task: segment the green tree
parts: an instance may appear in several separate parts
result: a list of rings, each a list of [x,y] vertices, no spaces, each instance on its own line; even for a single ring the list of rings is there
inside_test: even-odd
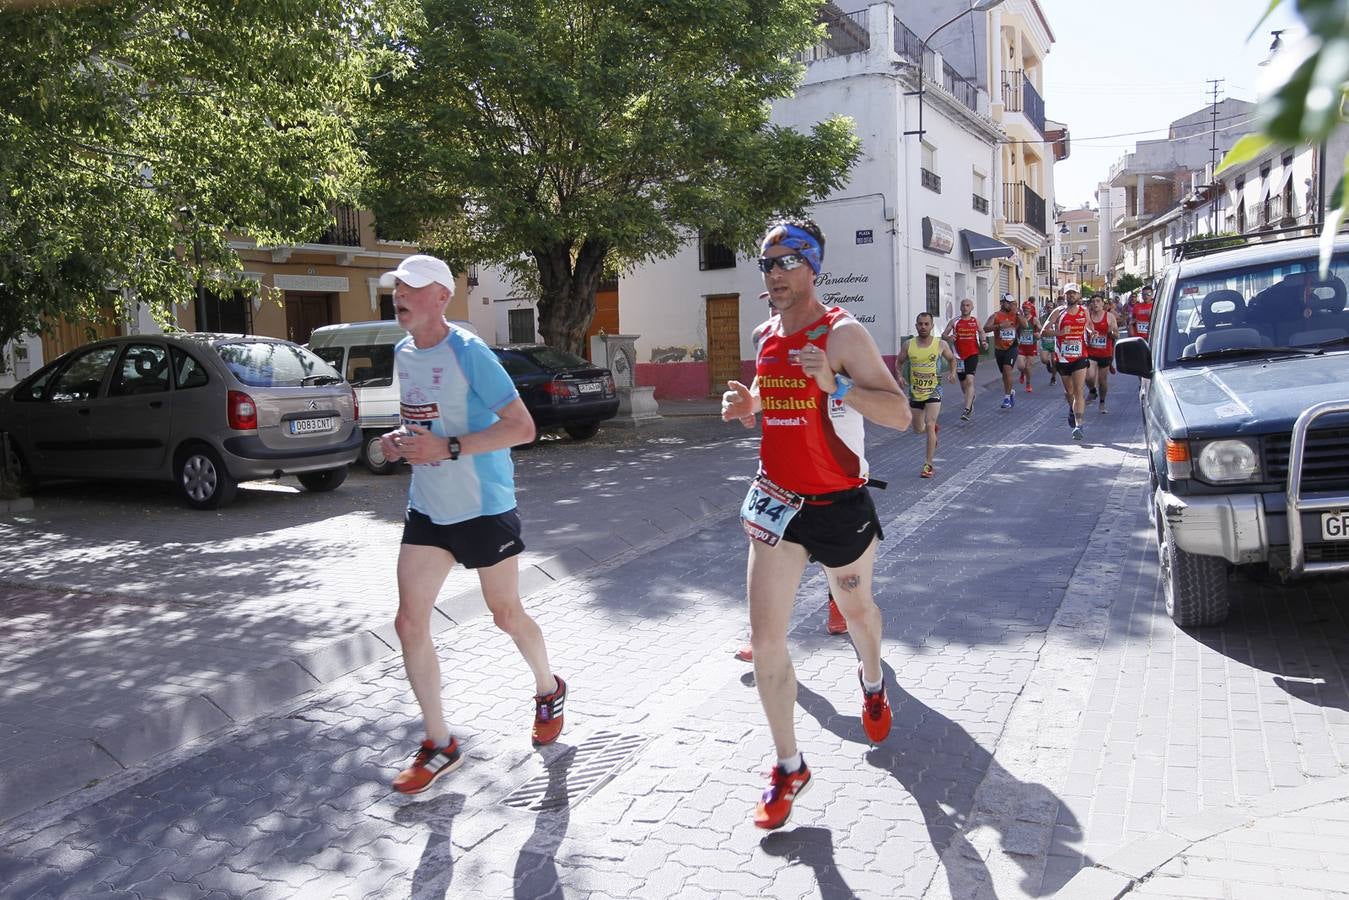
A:
[[[1109,289],[1117,294],[1123,294],[1139,289],[1143,286],[1144,282],[1140,276],[1130,273],[1124,273],[1119,278]]]
[[[246,234],[265,244],[296,242],[315,235],[328,224],[331,202],[353,192],[363,171],[353,121],[378,56],[368,48],[397,16],[396,0],[162,0],[151,5],[139,0],[33,6],[0,0],[0,166],[0,345],[22,332],[38,332],[54,318],[92,319],[124,288],[166,317],[172,303],[190,299],[197,275],[221,291],[238,281],[240,264],[228,245],[225,233]]]
[[[1310,143],[1326,139],[1335,129],[1345,123],[1345,109],[1349,94],[1349,0],[1293,0],[1296,10],[1307,27],[1309,33],[1281,49],[1271,61],[1277,87],[1258,104],[1261,129],[1240,139],[1223,158],[1219,171],[1253,160],[1271,146]],[[1349,209],[1346,199],[1346,184],[1349,180],[1349,155],[1341,163],[1343,171],[1337,175],[1321,235],[1321,263],[1323,271],[1328,269],[1334,236]],[[1253,33],[1284,0],[1271,0]]]
[[[831,118],[806,134],[769,124],[769,103],[792,94],[803,69],[789,57],[817,41],[817,0],[510,0],[484,5],[478,0],[423,0],[424,17],[396,37],[401,60],[373,97],[369,143],[375,175],[367,199],[386,225],[459,262],[514,263],[524,257],[537,272],[540,330],[550,344],[578,352],[595,310],[595,288],[607,263],[618,270],[673,253],[687,237],[701,231],[743,249],[773,212],[795,212],[843,184],[860,148],[847,119]]]

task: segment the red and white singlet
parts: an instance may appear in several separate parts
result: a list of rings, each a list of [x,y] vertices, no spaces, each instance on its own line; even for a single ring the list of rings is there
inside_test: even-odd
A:
[[[956,319],[953,331],[956,356],[962,360],[979,353],[979,337],[981,330],[979,320],[973,316],[962,316]]]
[[[1103,312],[1101,319],[1097,321],[1088,320],[1087,343],[1087,355],[1092,358],[1109,360],[1113,355],[1113,343],[1109,335],[1109,312]]]
[[[1066,363],[1076,362],[1086,357],[1087,330],[1089,319],[1088,311],[1079,304],[1075,313],[1070,307],[1058,321],[1056,343],[1058,361]]]
[[[864,416],[841,401],[833,402],[801,368],[798,355],[808,342],[826,350],[831,329],[844,326],[862,327],[846,311],[834,306],[812,325],[790,335],[780,335],[780,317],[775,316],[755,329],[756,373],[762,412],[761,468],[772,482],[799,494],[812,495],[838,492],[858,488],[867,482],[868,465],[864,455]]]
[[[1130,329],[1132,335],[1147,338],[1150,331],[1150,322],[1153,310],[1153,303],[1136,302],[1132,308],[1132,318]]]

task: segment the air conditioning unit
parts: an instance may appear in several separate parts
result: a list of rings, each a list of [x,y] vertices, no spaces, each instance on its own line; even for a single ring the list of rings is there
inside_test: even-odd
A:
[[[972,263],[972,268],[977,269],[991,269],[991,261],[988,259],[975,259]]]

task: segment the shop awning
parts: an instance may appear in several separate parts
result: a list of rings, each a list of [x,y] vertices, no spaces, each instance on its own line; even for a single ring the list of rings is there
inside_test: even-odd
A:
[[[976,261],[981,261],[996,258],[1012,257],[1016,254],[1012,247],[991,237],[961,228],[960,233],[971,258]]]

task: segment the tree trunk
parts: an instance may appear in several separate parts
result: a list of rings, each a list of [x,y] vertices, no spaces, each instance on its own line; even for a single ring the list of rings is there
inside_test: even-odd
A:
[[[596,305],[595,296],[609,247],[608,242],[588,237],[574,255],[572,241],[559,241],[533,251],[540,274],[539,328],[546,345],[584,356],[586,333],[594,316]]]

